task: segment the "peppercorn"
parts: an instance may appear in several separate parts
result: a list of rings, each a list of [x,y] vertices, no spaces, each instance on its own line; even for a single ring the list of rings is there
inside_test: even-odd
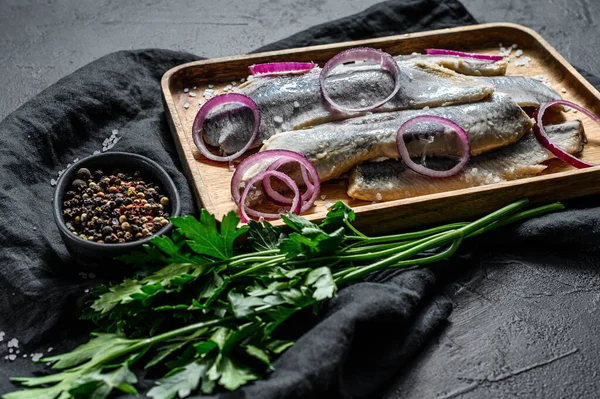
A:
[[[169,204],[169,200],[168,197],[161,197],[160,200],[160,204],[164,206],[167,206]]]
[[[79,189],[85,187],[86,185],[85,181],[84,181],[80,179],[75,179],[72,183],[72,187]]]
[[[77,172],[77,177],[84,180],[88,180],[91,178],[91,174],[88,168],[80,168]]]
[[[65,223],[70,231],[84,239],[101,243],[129,242],[155,234],[164,226],[168,225],[168,215],[165,211],[165,206],[158,204],[159,199],[165,199],[164,204],[168,204],[168,198],[157,193],[162,189],[151,182],[146,183],[139,171],[132,174],[115,170],[111,175],[106,175],[101,171],[82,171],[81,168],[76,179],[71,183],[72,189],[66,192],[63,201],[63,212]]]

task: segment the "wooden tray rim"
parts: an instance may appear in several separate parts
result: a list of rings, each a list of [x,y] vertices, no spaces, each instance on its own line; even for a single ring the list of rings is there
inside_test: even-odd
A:
[[[194,61],[179,65],[168,70],[161,79],[161,85],[164,103],[169,111],[172,127],[180,132],[184,131],[170,88],[171,79],[181,71],[188,68],[234,61],[247,60],[308,52],[361,46],[443,35],[459,32],[473,32],[491,29],[504,28],[516,30],[530,36],[540,45],[555,58],[557,62],[578,80],[588,92],[600,102],[600,92],[593,86],[557,51],[539,34],[530,28],[519,24],[502,22],[498,23],[489,23],[388,36],[377,38],[301,47],[266,52],[216,58]],[[574,175],[595,174],[600,178],[600,165],[592,168],[571,170],[499,183],[455,190],[390,201],[362,205],[354,209],[357,215],[368,212],[437,199],[466,196],[470,194],[501,190],[510,187],[521,186],[525,187],[530,184],[559,179]],[[204,207],[210,210],[215,208],[204,183],[198,185],[192,177],[192,186],[197,192]],[[191,143],[186,134],[183,135],[185,147],[181,149],[187,154],[181,154],[187,159],[193,159]],[[309,220],[318,221],[324,217],[325,212],[317,212],[306,216]]]

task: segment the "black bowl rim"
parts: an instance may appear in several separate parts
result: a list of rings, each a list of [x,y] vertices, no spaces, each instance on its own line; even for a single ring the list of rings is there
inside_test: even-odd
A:
[[[159,173],[165,179],[160,183],[170,185],[175,197],[170,199],[172,208],[171,217],[176,217],[180,216],[181,210],[181,205],[179,193],[174,182],[165,169],[156,162],[149,158],[138,154],[125,152],[104,152],[104,153],[92,155],[82,159],[68,167],[62,174],[57,183],[53,198],[53,211],[55,221],[60,231],[68,237],[78,242],[78,245],[82,245],[92,249],[100,249],[105,250],[110,247],[115,250],[120,249],[134,249],[149,243],[152,238],[159,236],[167,232],[173,227],[171,222],[152,235],[141,240],[125,243],[101,243],[85,240],[74,234],[67,228],[62,215],[62,197],[61,192],[66,190],[60,189],[64,186],[66,177],[72,169],[83,167],[90,161],[104,158],[110,156],[120,156],[126,158],[136,158],[147,163]]]

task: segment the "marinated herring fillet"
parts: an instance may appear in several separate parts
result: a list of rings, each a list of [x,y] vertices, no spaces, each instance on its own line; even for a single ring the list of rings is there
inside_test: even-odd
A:
[[[372,114],[343,121],[320,125],[309,129],[280,133],[267,140],[261,150],[287,149],[304,154],[317,169],[321,182],[340,176],[362,162],[382,157],[397,158],[396,135],[399,128],[403,123],[416,116],[423,115],[431,115],[443,117],[454,121],[467,132],[471,145],[471,155],[476,155],[515,143],[532,128],[533,122],[507,94],[493,94],[488,100],[475,103],[427,109]],[[425,140],[409,142],[407,146],[410,154],[422,154],[426,145],[428,156],[446,155],[454,151],[445,140],[437,140],[432,143]],[[252,168],[252,173],[256,173],[265,168],[262,164]]]
[[[380,162],[366,162],[356,167],[350,175],[348,191],[349,196],[358,199],[370,201],[387,201],[502,182],[538,175],[547,168],[542,163],[555,157],[540,144],[531,132],[516,144],[487,154],[472,158],[464,169],[456,175],[444,178],[432,178],[417,173],[407,168],[402,161],[391,159]],[[584,137],[581,121],[571,121],[562,124],[544,127],[553,142],[566,151],[572,154],[579,152],[583,149]]]
[[[430,63],[444,67],[465,75],[478,76],[499,76],[505,74],[508,64],[505,60],[494,61],[488,60],[445,55],[411,54],[413,55],[403,55],[394,57],[397,61],[402,62],[409,61],[417,63]]]
[[[495,76],[493,77],[483,77],[478,79],[491,83],[496,89],[496,91],[508,94],[520,107],[533,107],[537,108],[549,101],[562,99],[559,93],[538,80],[524,76]]]
[[[261,116],[259,134],[256,145],[278,133],[338,120],[360,116],[360,113],[344,113],[330,107],[323,98],[320,89],[319,80],[320,68],[315,68],[306,74],[262,77],[255,77],[239,87],[238,93],[249,96],[257,103]],[[376,112],[382,112],[476,102],[488,97],[495,89],[491,83],[471,77],[458,74],[448,69],[431,64],[417,64],[410,62],[399,62],[401,87],[396,96],[379,108]],[[361,100],[368,101],[381,97],[383,93],[393,92],[394,80],[390,74],[378,68],[361,66],[351,67],[346,66],[327,79],[328,92],[342,106],[356,107]],[[204,126],[206,143],[221,148],[224,153],[233,153],[242,148],[249,138],[253,119],[252,114],[248,108],[233,108],[229,107],[207,119]]]

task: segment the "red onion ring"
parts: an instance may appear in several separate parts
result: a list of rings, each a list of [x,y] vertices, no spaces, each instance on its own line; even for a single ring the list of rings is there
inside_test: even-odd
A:
[[[320,75],[319,80],[321,92],[326,102],[333,107],[344,112],[364,112],[373,110],[381,106],[390,100],[396,95],[400,88],[400,78],[399,80],[400,70],[398,65],[391,55],[380,50],[372,48],[353,48],[341,52],[330,59],[323,68]],[[325,87],[325,79],[334,68],[343,63],[354,61],[364,61],[378,62],[382,68],[392,74],[395,82],[395,87],[391,94],[383,100],[373,105],[361,108],[357,108],[353,109],[344,107],[334,102],[331,98]]]
[[[469,53],[457,51],[442,49],[425,49],[425,53],[429,55],[444,55],[457,56],[463,58],[470,58],[482,60],[496,61],[500,61],[504,59],[504,56],[487,55],[485,54]]]
[[[542,119],[546,110],[551,107],[557,105],[561,105],[573,108],[583,113],[600,125],[600,118],[599,118],[586,109],[572,102],[564,100],[553,100],[544,104],[535,112],[533,116],[536,121],[536,123],[532,129],[539,142],[554,155],[561,160],[570,165],[580,169],[590,167],[597,166],[597,164],[588,163],[579,159],[563,150],[555,144],[551,142],[543,126]]]
[[[244,159],[237,167],[232,177],[231,184],[231,195],[234,202],[240,207],[240,195],[239,191],[242,180],[246,172],[254,165],[263,160],[271,158],[275,159],[274,163],[282,159],[299,162],[306,169],[308,174],[305,178],[305,182],[312,180],[313,188],[313,192],[309,199],[303,202],[300,212],[301,213],[312,207],[317,198],[320,193],[320,181],[317,170],[303,154],[287,150],[266,150],[252,155]]]
[[[470,158],[470,143],[467,132],[454,122],[446,118],[428,115],[421,115],[410,119],[401,125],[397,132],[396,141],[398,151],[404,162],[408,167],[418,173],[431,177],[448,177],[456,174],[463,168]],[[464,148],[464,154],[459,163],[455,166],[447,171],[438,171],[430,169],[416,163],[411,159],[407,148],[403,138],[404,133],[412,126],[422,122],[427,122],[445,125],[451,128],[457,133]]]
[[[260,113],[257,105],[250,97],[237,93],[229,93],[214,97],[209,100],[201,107],[194,120],[192,128],[192,135],[194,143],[202,155],[211,160],[221,162],[227,162],[237,158],[247,151],[257,138],[261,121]],[[209,113],[215,108],[225,104],[238,104],[248,107],[252,112],[254,116],[254,122],[253,131],[249,140],[243,148],[234,154],[227,156],[218,156],[211,153],[207,148],[202,136],[205,120]]]
[[[314,196],[316,200],[318,193],[314,194],[315,185],[311,182],[306,168],[304,164],[300,163],[302,177],[307,188],[305,192],[302,195],[303,205],[301,212],[308,210],[313,204],[305,202]],[[269,177],[262,181],[262,183],[265,194],[272,202],[281,205],[289,205],[292,203],[292,199],[284,196],[279,193],[272,188]],[[285,164],[296,161],[285,158],[280,158],[268,167],[267,170],[277,170]]]
[[[313,69],[317,65],[312,62],[278,62],[276,63],[271,63],[255,64],[248,67],[249,73],[252,75],[260,75],[267,76],[274,75],[297,74],[305,73]]]
[[[299,190],[293,179],[281,172],[272,170],[259,173],[250,180],[246,186],[240,198],[240,202],[238,205],[238,211],[241,218],[241,222],[246,223],[249,221],[248,215],[258,218],[269,219],[276,219],[281,216],[278,214],[259,212],[246,207],[245,201],[252,186],[257,182],[272,177],[276,177],[285,183],[294,193],[294,197],[290,210],[295,213],[299,214],[302,202]]]

